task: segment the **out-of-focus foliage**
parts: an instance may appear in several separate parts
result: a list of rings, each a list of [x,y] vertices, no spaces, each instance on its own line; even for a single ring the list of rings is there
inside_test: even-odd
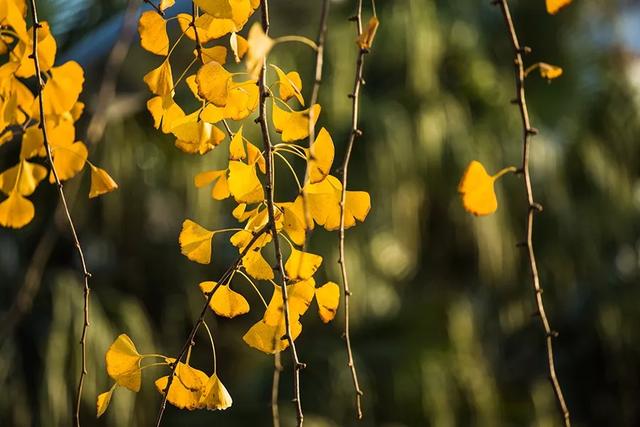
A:
[[[501,208],[491,217],[474,219],[462,209],[456,187],[469,159],[479,159],[491,172],[506,164],[517,164],[521,150],[519,116],[509,102],[513,94],[513,71],[510,48],[499,12],[487,2],[398,0],[377,3],[380,24],[365,70],[360,138],[351,167],[352,188],[369,188],[374,207],[365,226],[348,232],[347,246],[352,290],[353,345],[365,394],[363,426],[557,425],[557,413],[547,380],[542,337],[536,318],[526,262],[515,245],[522,237],[525,205],[518,177],[502,180],[497,192]],[[560,333],[556,348],[558,370],[576,426],[632,426],[640,423],[639,397],[640,337],[637,332],[640,267],[640,144],[640,66],[637,23],[640,13],[637,4],[579,1],[550,18],[543,2],[514,2],[513,13],[522,41],[534,51],[526,59],[560,65],[565,73],[550,86],[543,78],[527,79],[528,101],[534,125],[541,131],[532,144],[532,173],[538,201],[545,206],[533,233],[548,314]],[[154,130],[144,104],[143,74],[151,68],[135,42],[118,80],[118,97],[108,111],[110,121],[103,139],[92,148],[121,188],[98,203],[76,203],[73,209],[94,278],[89,363],[93,368],[86,382],[85,425],[150,425],[155,416],[159,394],[149,386],[136,396],[122,388],[112,399],[108,413],[93,424],[96,394],[110,387],[104,375],[104,354],[121,330],[126,330],[139,349],[160,349],[175,355],[203,301],[197,284],[217,276],[235,255],[225,247],[212,248],[220,262],[206,267],[188,262],[175,244],[185,217],[209,218],[222,228],[226,209],[192,186],[197,171],[222,167],[224,157],[187,158]],[[0,420],[8,425],[68,426],[77,367],[82,295],[74,249],[63,222],[32,311],[1,345],[0,377],[6,391],[0,398]],[[240,318],[213,322],[225,384],[234,399],[234,407],[222,413],[186,413],[168,408],[164,425],[269,425],[272,359],[239,342],[252,321]],[[306,422],[310,426],[354,426],[351,381],[341,338],[341,312],[329,329],[318,318],[297,341],[302,360],[308,365],[301,376]],[[350,1],[332,2],[325,77],[319,96],[323,109],[320,125],[331,123],[336,159],[341,158],[350,123],[349,91],[354,72],[355,44]],[[22,283],[36,245],[49,224],[57,198],[52,191],[37,190],[36,208],[43,213],[21,232],[0,230],[0,310],[7,310]],[[124,8],[122,1],[39,2],[63,54]],[[272,0],[272,35],[295,34],[315,35],[320,4]],[[337,277],[337,248],[334,234],[316,232],[309,251],[326,254],[318,278]],[[312,56],[304,46],[271,52],[283,70],[297,69],[303,79],[312,73]],[[85,94],[96,94],[104,58],[85,73]],[[282,373],[282,417],[293,419],[289,390],[290,372]],[[195,365],[208,366],[205,358]]]

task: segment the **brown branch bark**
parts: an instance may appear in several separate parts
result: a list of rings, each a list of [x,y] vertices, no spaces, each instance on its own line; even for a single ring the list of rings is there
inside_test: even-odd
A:
[[[345,251],[345,207],[349,164],[355,140],[363,134],[358,126],[359,118],[359,96],[363,82],[364,58],[368,50],[359,47],[353,90],[349,97],[352,101],[352,112],[351,129],[341,170],[341,178],[342,188],[340,206],[339,249],[339,262],[344,292],[344,312],[345,316],[344,335],[347,353],[347,364],[351,373],[355,394],[356,417],[361,420],[363,416],[361,401],[363,393],[358,380],[357,371],[353,355],[350,332],[350,298],[352,294],[349,284]],[[356,14],[349,19],[356,23],[356,34],[359,39],[362,33],[362,0],[357,0]]]
[[[208,295],[199,316],[191,330],[187,339],[182,347],[180,352],[171,366],[171,370],[168,379],[167,384],[163,392],[163,396],[156,419],[156,427],[160,427],[166,406],[168,396],[168,392],[173,382],[178,362],[182,360],[195,343],[195,336],[200,326],[204,321],[211,299],[220,286],[226,285],[231,278],[235,270],[239,268],[243,258],[253,247],[256,242],[264,233],[269,231],[268,225],[255,232],[250,242],[247,245],[240,253],[232,265],[226,270]]]
[[[274,198],[274,189],[273,146],[270,137],[266,114],[266,101],[269,94],[266,82],[266,54],[258,82],[260,99],[259,108],[259,114],[257,121],[260,125],[265,153],[267,184],[265,185],[268,216],[268,225],[273,239],[276,261],[276,268],[280,274],[284,311],[284,316],[286,332],[286,339],[288,340],[293,362],[294,394],[294,402],[296,406],[297,423],[298,427],[302,426],[304,418],[302,407],[300,389],[300,372],[305,366],[299,359],[294,340],[291,333],[291,322],[288,301],[287,284],[288,280],[286,276],[275,217]],[[268,0],[261,0],[261,22],[264,33],[268,35],[269,31],[269,7]]]
[[[522,173],[524,177],[524,188],[527,199],[527,210],[524,248],[526,248],[537,309],[537,313],[541,321],[545,336],[548,370],[549,378],[566,427],[571,426],[570,414],[556,372],[553,345],[553,339],[557,336],[557,332],[552,329],[545,310],[542,295],[543,291],[540,282],[533,243],[534,214],[542,211],[542,206],[534,200],[529,161],[530,157],[531,138],[538,131],[532,127],[526,101],[524,81],[525,77],[523,54],[530,52],[529,48],[520,45],[507,0],[498,0],[494,3],[499,5],[502,13],[514,53],[514,60],[516,91],[516,96],[514,103],[519,107],[523,130],[523,147],[521,168],[518,172]]]
[[[86,343],[89,325],[89,300],[90,296],[89,279],[91,276],[87,269],[85,259],[75,226],[72,219],[67,203],[62,183],[55,168],[52,152],[47,133],[44,109],[43,92],[44,83],[42,79],[38,54],[38,30],[41,26],[38,17],[35,0],[31,0],[30,5],[33,29],[33,41],[32,52],[30,56],[34,63],[36,82],[37,94],[40,112],[39,117],[39,124],[43,137],[43,143],[45,147],[49,164],[57,186],[61,203],[64,209],[71,233],[74,240],[81,263],[82,271],[84,278],[84,292],[83,325],[80,342],[81,348],[81,371],[76,394],[74,419],[76,427],[80,427],[80,407],[84,380],[87,374],[86,353]]]

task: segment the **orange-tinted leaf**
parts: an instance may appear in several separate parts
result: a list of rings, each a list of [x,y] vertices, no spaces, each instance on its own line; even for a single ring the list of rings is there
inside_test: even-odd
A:
[[[169,49],[169,39],[167,34],[166,21],[155,11],[150,10],[143,13],[140,18],[138,30],[140,35],[141,46],[148,51],[158,55],[167,56]]]
[[[333,282],[329,282],[315,290],[315,297],[318,304],[320,319],[325,323],[331,322],[337,313],[337,308],[339,304],[340,292],[338,285]]]
[[[203,264],[208,264],[211,260],[211,245],[214,232],[206,229],[198,224],[188,219],[183,222],[183,226],[179,238],[180,245],[182,254],[192,261]]]
[[[117,184],[105,170],[97,167],[93,165],[90,165],[91,169],[91,184],[90,189],[89,198],[94,198],[99,196],[113,191],[118,188]]]

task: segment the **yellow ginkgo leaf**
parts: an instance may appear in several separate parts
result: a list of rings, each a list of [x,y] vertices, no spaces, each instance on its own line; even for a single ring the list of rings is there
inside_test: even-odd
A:
[[[106,362],[106,368],[110,377],[115,380],[117,384],[135,392],[140,391],[141,379],[141,375],[140,362],[142,358],[131,339],[125,334],[121,334],[112,344],[109,348],[105,356]]]
[[[210,301],[209,306],[214,312],[220,316],[231,318],[248,313],[250,309],[250,307],[246,299],[240,294],[230,289],[228,285],[223,286],[219,286]],[[216,285],[216,282],[210,281],[199,283],[200,290],[206,295],[212,291]]]
[[[211,47],[205,47],[201,48],[202,56],[203,60],[205,64],[209,62],[216,62],[222,65],[226,64],[227,50],[224,46],[215,46]],[[197,56],[197,50],[196,53]]]
[[[230,143],[229,150],[229,160],[241,160],[245,159],[247,155],[244,146],[244,142],[242,132],[242,125],[235,134],[232,139]]]
[[[248,47],[245,60],[247,70],[251,78],[257,79],[263,66],[265,56],[269,53],[275,42],[270,37],[265,34],[260,23],[256,22],[251,27],[248,34],[247,43]]]
[[[258,280],[274,280],[274,274],[272,268],[262,255],[259,246],[256,245],[256,247],[248,251],[242,260],[242,264],[248,274],[252,277]]]
[[[185,114],[178,104],[175,103],[171,95],[167,95],[163,96],[157,96],[147,101],[147,107],[154,120],[154,126],[156,129],[161,128],[163,133],[169,133],[173,128],[175,124],[181,121],[185,118]]]
[[[283,321],[277,325],[269,325],[264,320],[260,320],[249,329],[242,339],[251,347],[268,354],[272,354],[285,350],[289,345],[288,339],[282,339],[286,334],[286,327]],[[298,337],[302,330],[302,326],[300,322],[296,320],[291,323],[291,334],[293,341]]]
[[[162,12],[171,7],[175,4],[175,0],[160,0],[159,7],[159,8]]]
[[[333,282],[329,282],[315,290],[315,296],[318,307],[321,320],[325,323],[330,322],[336,315],[340,297],[340,291],[338,285]]]
[[[51,33],[50,28],[47,22],[41,22],[41,27],[37,30],[38,46],[37,50],[40,69],[43,73],[49,71],[54,64],[57,50],[57,45],[55,39]],[[31,30],[29,30],[29,38],[27,42],[19,41],[13,52],[17,58],[21,59],[20,67],[16,70],[15,75],[22,78],[28,78],[35,75],[35,69],[33,60],[30,56],[33,50],[33,40]]]
[[[329,175],[319,183],[313,184],[307,184],[304,188],[304,193],[307,200],[309,211],[314,221],[329,231],[338,229],[340,225],[340,203],[342,187],[341,183],[335,176]],[[355,225],[357,220],[361,222],[365,220],[371,206],[370,197],[368,193],[360,191],[347,191],[346,196],[344,212],[344,224],[345,228],[349,228]]]
[[[310,146],[309,159],[308,163],[309,167],[309,179],[312,184],[322,181],[329,173],[333,163],[335,151],[333,142],[331,136],[325,128],[322,128],[318,134],[314,143]]]
[[[198,88],[198,95],[204,99],[219,107],[224,107],[227,103],[229,95],[229,91],[231,80],[231,73],[225,70],[221,64],[215,61],[211,61],[203,65],[198,71],[196,75],[196,81]]]
[[[272,118],[275,130],[282,135],[282,142],[290,142],[302,139],[307,138],[309,134],[310,116],[313,120],[311,125],[315,126],[321,110],[320,104],[315,104],[309,109],[301,111],[286,111],[278,107],[274,101],[272,111]]]
[[[247,158],[248,164],[253,165],[257,164],[259,169],[263,174],[266,173],[266,161],[260,149],[251,143],[247,142]]]
[[[27,199],[14,190],[10,193],[8,198],[0,202],[0,225],[4,227],[19,228],[23,227],[29,223],[33,219],[35,212],[32,202]]]
[[[546,8],[548,13],[552,15],[554,15],[562,9],[567,6],[573,1],[571,0],[546,0]]]
[[[168,54],[169,46],[169,39],[167,34],[166,23],[164,18],[154,11],[149,10],[143,13],[140,18],[138,29],[140,37],[141,45],[144,49],[152,53],[165,56]]]
[[[304,209],[302,197],[297,197],[295,201],[291,202],[278,204],[278,207],[283,210],[283,228],[288,235],[292,242],[298,245],[303,245],[305,240]]]
[[[208,171],[197,174],[194,180],[196,188],[200,188],[213,182],[215,182],[211,194],[213,199],[218,200],[223,200],[230,196],[229,187],[227,177],[227,169],[222,170],[216,170]]]
[[[211,249],[212,239],[215,233],[188,219],[183,222],[182,230],[179,236],[179,241],[181,249],[181,253],[191,260],[198,263],[207,264],[211,262]]]
[[[255,166],[239,161],[229,161],[229,189],[235,200],[239,203],[256,203],[264,200],[264,191],[261,183],[257,176],[256,170]]]
[[[97,167],[91,164],[91,184],[90,189],[89,198],[94,198],[99,196],[113,191],[118,188],[117,184],[105,170]]]
[[[150,91],[156,95],[162,96],[171,95],[174,89],[172,72],[170,64],[168,60],[164,60],[160,66],[154,69],[145,75],[143,80],[148,86]]]
[[[174,126],[171,132],[176,136],[175,146],[186,153],[203,155],[212,150],[224,140],[226,134],[214,125],[203,120],[198,120],[196,116],[184,123]]]
[[[72,109],[82,91],[84,80],[84,72],[81,66],[75,61],[69,61],[58,67],[54,67],[50,70],[51,76],[47,81],[44,87],[43,92],[44,109],[46,114],[51,114],[60,115]]]
[[[231,83],[228,100],[224,110],[224,117],[230,119],[237,121],[244,119],[257,109],[259,98],[259,92],[257,86],[253,80],[249,80],[241,83]]]
[[[287,297],[290,319],[292,322],[305,314],[315,295],[315,282],[312,278],[310,279],[297,282],[291,285],[287,285]],[[274,286],[274,292],[263,317],[266,324],[273,325],[278,325],[284,321],[283,301],[282,290],[280,286]]]
[[[246,39],[235,32],[231,32],[229,43],[234,56],[235,62],[239,63],[246,53],[248,49],[248,44]]]
[[[96,404],[97,412],[97,416],[98,418],[104,414],[109,405],[114,390],[113,388],[108,391],[102,393],[98,395]]]
[[[280,68],[273,64],[271,65],[275,70],[278,76],[279,84],[279,94],[281,99],[285,102],[294,96],[304,107],[304,100],[301,93],[302,89],[302,82],[299,73],[294,71],[286,73]]]
[[[209,410],[224,410],[231,407],[233,401],[229,393],[223,384],[219,379],[215,373],[209,378],[209,379],[201,396],[199,403],[199,408],[205,408]]]
[[[563,74],[563,69],[560,67],[545,63],[541,62],[539,65],[539,70],[541,77],[548,80],[552,80],[559,77]]]
[[[183,409],[193,410],[200,407],[200,400],[208,382],[209,378],[205,373],[179,361],[176,371],[176,376],[172,382],[168,392],[167,401],[178,408]],[[164,393],[168,383],[168,376],[158,378],[155,382],[156,387],[161,394]]]
[[[289,279],[291,280],[308,279],[314,274],[322,262],[322,257],[318,255],[297,250],[298,249],[292,248],[291,253],[285,265],[285,270]]]
[[[39,184],[47,176],[47,169],[40,165],[23,160],[20,163],[6,170],[0,174],[0,190],[8,195],[15,189],[17,193],[23,196],[27,196],[31,195]]]
[[[3,1],[0,7],[0,24],[10,27],[12,27],[15,32],[22,41],[28,40],[29,36],[27,32],[25,19],[24,18],[25,5],[24,1],[17,1]]]
[[[195,4],[204,10],[208,14],[217,19],[232,19],[233,15],[232,0],[195,0]]]
[[[53,158],[53,163],[59,179],[62,181],[73,178],[76,174],[84,168],[88,155],[88,150],[84,143],[78,141],[70,144],[63,143],[61,144],[55,143],[51,140],[51,146]],[[53,173],[50,173],[49,179],[50,183],[54,183],[55,179]]]
[[[463,205],[465,210],[477,216],[488,215],[494,213],[497,209],[498,205],[494,187],[494,181],[506,173],[515,172],[516,168],[512,167],[506,168],[502,170],[492,177],[487,173],[483,165],[479,162],[474,160],[468,165],[458,186],[458,190],[462,197]]]
[[[371,48],[379,25],[379,21],[376,16],[372,16],[369,21],[366,29],[360,36],[357,41],[358,46],[362,49],[367,49],[367,50]]]

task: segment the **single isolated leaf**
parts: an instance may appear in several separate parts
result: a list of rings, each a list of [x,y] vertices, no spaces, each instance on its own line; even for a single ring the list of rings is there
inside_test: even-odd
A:
[[[94,198],[99,196],[113,191],[118,188],[117,184],[105,170],[97,167],[91,164],[91,184],[90,189],[89,198]]]
[[[53,158],[53,163],[59,179],[63,181],[73,178],[79,172],[84,168],[88,155],[88,151],[86,145],[79,141],[68,144],[66,143],[54,143],[53,137],[51,141],[51,146]],[[54,183],[55,179],[52,171],[49,177],[50,183]]]
[[[340,297],[340,291],[338,285],[333,282],[329,282],[315,290],[315,296],[318,307],[321,320],[325,323],[330,322],[336,315]]]
[[[149,88],[150,91],[156,95],[162,96],[171,95],[174,88],[172,72],[168,59],[165,59],[160,66],[154,69],[145,75],[143,79]]]
[[[97,408],[97,416],[98,418],[104,414],[109,405],[114,390],[113,388],[108,391],[102,393],[98,395],[97,400],[96,406]]]
[[[214,312],[220,316],[231,318],[250,312],[250,307],[246,299],[240,294],[230,289],[228,285],[219,286],[210,301],[209,306]],[[211,281],[207,281],[199,284],[201,290],[205,296],[211,292],[216,285],[216,282]]]
[[[372,16],[369,21],[366,29],[360,36],[357,41],[358,46],[362,49],[367,50],[371,48],[379,25],[379,21],[376,16]]]
[[[309,136],[310,117],[312,120],[311,126],[315,126],[321,110],[320,104],[315,104],[309,109],[301,111],[286,111],[278,107],[274,100],[272,111],[272,119],[276,131],[282,134],[282,142],[291,142],[303,139]]]
[[[199,403],[199,407],[208,409],[209,410],[224,410],[231,407],[233,401],[229,393],[223,384],[219,379],[215,373],[209,378],[209,379],[201,396]]]
[[[310,146],[309,159],[308,163],[309,167],[309,179],[312,184],[322,181],[329,173],[334,160],[335,148],[331,137],[327,130],[323,127],[318,134],[314,143]]]
[[[271,266],[263,257],[259,247],[257,244],[255,247],[248,251],[246,255],[243,257],[242,262],[243,266],[248,274],[256,280],[274,280],[274,274]]]
[[[212,239],[215,233],[207,229],[188,219],[183,222],[183,226],[179,238],[180,245],[182,254],[192,261],[203,264],[208,264],[211,260],[211,250]]]
[[[58,67],[54,67],[50,70],[51,76],[47,81],[44,87],[43,92],[44,110],[46,114],[51,114],[60,115],[72,109],[78,99],[83,87],[84,79],[84,72],[81,66],[75,61],[69,61]]]
[[[318,255],[301,251],[294,248],[292,248],[291,253],[285,265],[285,270],[289,279],[291,280],[308,279],[313,276],[322,262],[322,257]]]
[[[166,56],[169,50],[169,38],[167,34],[166,22],[164,18],[154,11],[150,10],[143,13],[140,18],[138,29],[140,35],[141,45],[144,49],[154,54]]]
[[[288,339],[282,339],[286,334],[286,328],[284,321],[277,325],[269,325],[264,320],[260,320],[249,329],[242,339],[251,347],[268,354],[272,354],[285,350],[289,345]],[[291,327],[291,334],[293,341],[298,337],[302,330],[302,325],[298,320],[292,322]]]
[[[570,4],[571,4],[572,0],[546,0],[546,8],[548,13],[552,15],[554,15],[564,8]]]
[[[304,100],[301,93],[302,87],[302,82],[299,73],[294,71],[286,73],[280,68],[273,64],[271,65],[275,70],[278,76],[279,84],[279,94],[281,99],[286,102],[291,98],[295,96],[302,106],[304,106]]]
[[[560,67],[545,63],[541,62],[539,65],[539,70],[541,77],[548,80],[552,80],[560,77],[563,73],[563,69]]]
[[[494,183],[496,179],[509,172],[515,172],[516,168],[512,167],[503,169],[494,176],[490,176],[480,162],[474,160],[470,163],[465,171],[458,187],[458,190],[462,197],[463,205],[465,210],[477,216],[482,216],[494,213],[497,209],[498,205],[494,187]]]
[[[161,11],[165,11],[167,9],[171,7],[175,4],[175,0],[160,0],[159,7]]]
[[[141,379],[141,375],[140,362],[142,358],[131,339],[125,334],[121,334],[112,344],[109,348],[105,356],[107,372],[111,378],[115,380],[117,384],[135,392],[140,391]]]
[[[10,193],[8,198],[0,202],[0,225],[4,227],[17,228],[21,228],[30,223],[34,216],[35,212],[32,202],[27,199],[14,190]]]

